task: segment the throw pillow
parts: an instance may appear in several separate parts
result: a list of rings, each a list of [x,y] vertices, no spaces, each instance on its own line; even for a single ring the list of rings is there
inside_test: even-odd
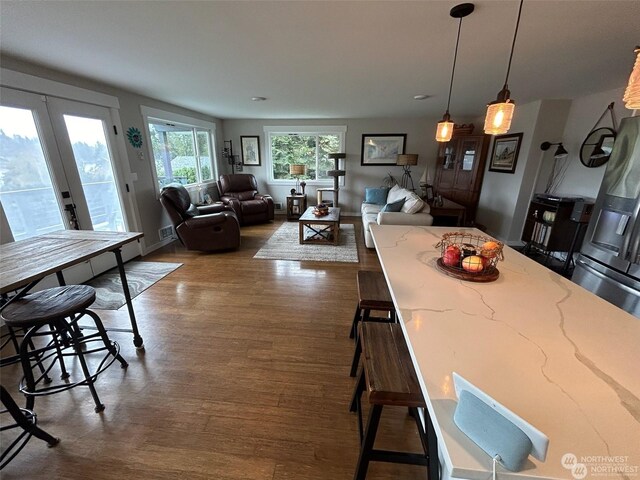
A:
[[[386,203],[392,203],[400,199],[405,198],[408,191],[396,184],[390,189],[386,199]]]
[[[365,199],[364,203],[383,205],[385,204],[389,190],[387,187],[365,187]]]
[[[405,198],[403,198],[391,203],[387,203],[381,210],[381,212],[400,212],[405,202]]]
[[[414,192],[408,192],[401,210],[403,213],[412,214],[419,212],[424,208],[425,202]]]

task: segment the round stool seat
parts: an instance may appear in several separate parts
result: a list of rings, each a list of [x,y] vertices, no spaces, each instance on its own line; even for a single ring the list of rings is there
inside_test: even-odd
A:
[[[14,327],[30,327],[45,324],[54,319],[67,317],[80,312],[87,308],[95,301],[96,293],[95,288],[85,285],[70,285],[47,289],[27,295],[22,298],[12,302],[2,311],[1,316],[7,325]]]

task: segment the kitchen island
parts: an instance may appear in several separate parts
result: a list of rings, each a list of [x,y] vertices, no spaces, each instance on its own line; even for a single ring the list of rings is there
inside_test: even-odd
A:
[[[546,461],[541,462],[530,456],[523,471],[515,473],[498,466],[498,479],[534,478],[549,479],[616,478],[629,480],[640,479],[640,320],[508,247],[504,249],[505,260],[498,263],[499,279],[488,284],[458,280],[439,271],[435,263],[441,252],[435,246],[444,233],[452,231],[451,227],[371,226],[379,258],[399,317],[438,438],[442,478],[490,479],[492,459],[457,428],[453,421],[456,399],[451,372],[458,373],[548,436],[550,441]],[[570,469],[572,457],[585,468]],[[457,229],[481,235],[477,230]]]

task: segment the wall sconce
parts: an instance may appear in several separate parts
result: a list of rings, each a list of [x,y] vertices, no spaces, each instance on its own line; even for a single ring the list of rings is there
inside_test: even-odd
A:
[[[568,165],[568,153],[561,142],[552,143],[550,142],[543,142],[540,147],[542,151],[548,151],[552,145],[558,145],[558,146],[554,154],[554,159],[553,166],[548,178],[544,192],[548,194],[553,194],[558,187],[562,182],[565,176]]]
[[[410,167],[413,165],[417,165],[418,155],[416,154],[401,154],[397,156],[397,160],[396,165],[402,166],[404,171],[401,182],[401,186],[408,189],[409,181],[411,184],[411,190],[415,191],[414,183],[411,176]]]
[[[456,43],[452,70],[448,97],[447,108],[442,120],[437,124],[436,139],[439,142],[447,142],[451,140],[454,126],[454,123],[450,121],[449,109],[453,83],[460,35],[462,19],[470,14],[474,11],[474,4],[470,3],[465,3],[454,6],[450,11],[450,16],[459,19],[459,23]]]
[[[509,61],[504,85],[502,89],[498,94],[496,100],[490,103],[487,107],[487,111],[485,119],[484,128],[485,134],[495,135],[507,133],[510,128],[515,106],[515,104],[510,97],[510,91],[508,88],[508,79],[516,40],[518,31],[522,8],[523,4],[523,0],[521,0],[519,8],[515,31],[513,39]]]
[[[296,178],[295,194],[300,194],[300,176],[306,174],[306,165],[302,164],[289,164],[289,173]]]
[[[557,147],[555,154],[554,152],[554,158],[557,159],[563,159],[567,157],[568,156],[568,152],[567,151],[563,146],[562,142],[554,143],[547,142],[543,142],[540,147],[542,151],[547,151],[553,145],[558,145],[558,149]]]

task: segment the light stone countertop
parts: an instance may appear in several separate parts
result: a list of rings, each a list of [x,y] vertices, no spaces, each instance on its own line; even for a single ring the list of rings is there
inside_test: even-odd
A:
[[[457,402],[451,372],[458,373],[547,435],[550,440],[546,462],[541,462],[530,456],[525,469],[517,474],[498,467],[498,479],[532,478],[581,480],[580,474],[564,467],[561,461],[565,454],[572,454],[586,467],[587,479],[608,478],[640,480],[640,320],[508,247],[504,249],[505,260],[498,263],[500,277],[494,282],[480,283],[457,280],[437,270],[435,263],[440,254],[435,245],[444,233],[454,231],[456,227],[427,227],[372,225],[371,229],[379,256],[409,347],[439,440],[442,478],[488,479],[491,475],[491,458],[458,429],[451,419]],[[456,229],[481,234],[478,230]],[[626,473],[610,473],[621,469]]]

